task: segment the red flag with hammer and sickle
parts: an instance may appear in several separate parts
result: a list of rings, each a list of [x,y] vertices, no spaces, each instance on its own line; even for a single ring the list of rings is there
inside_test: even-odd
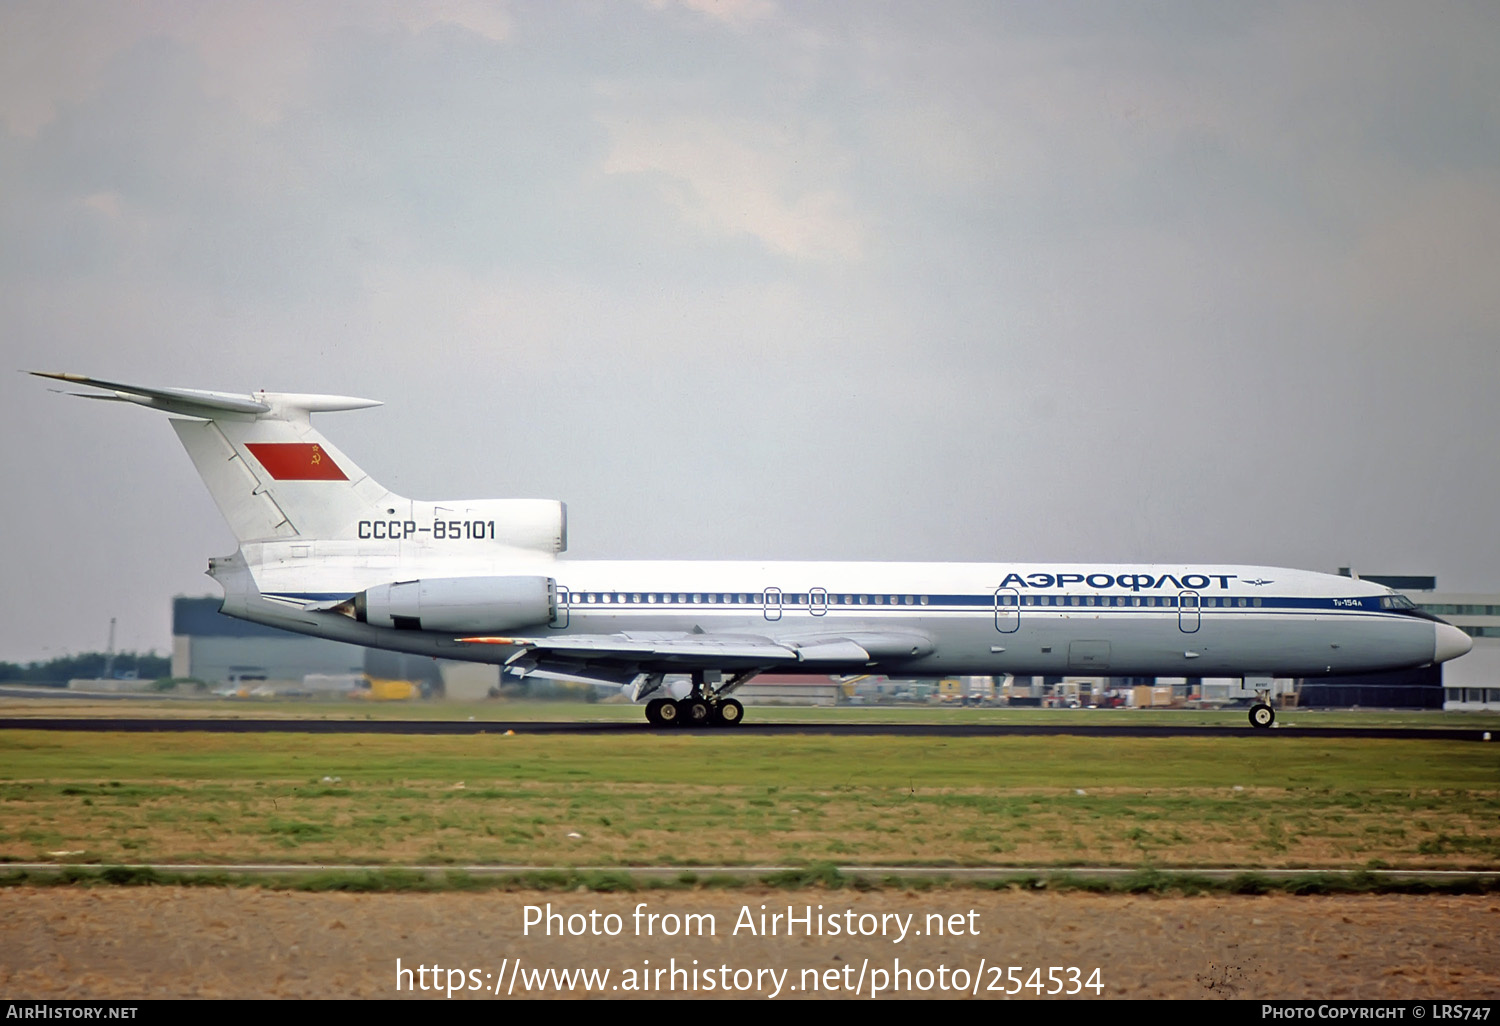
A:
[[[247,443],[246,447],[275,480],[347,480],[346,476],[329,455],[316,443]]]

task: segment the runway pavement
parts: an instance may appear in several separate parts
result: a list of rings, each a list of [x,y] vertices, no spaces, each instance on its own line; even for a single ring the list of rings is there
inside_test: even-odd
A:
[[[1173,725],[1004,724],[762,723],[748,722],[733,728],[703,728],[693,732],[726,736],[807,735],[834,736],[921,736],[954,737],[1060,736],[1160,738],[1206,737],[1251,739],[1257,743],[1298,738],[1430,740],[1488,742],[1492,732],[1477,728],[1291,727],[1256,730],[1250,727]],[[656,729],[645,723],[609,721],[514,721],[368,720],[93,717],[0,718],[0,729],[147,733],[160,732],[469,735],[492,734],[530,734],[677,735],[681,728]]]

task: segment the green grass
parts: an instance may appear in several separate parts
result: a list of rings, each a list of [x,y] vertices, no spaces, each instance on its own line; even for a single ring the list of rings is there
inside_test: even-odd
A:
[[[600,866],[860,863],[875,866],[1239,866],[1345,869],[1373,866],[1476,869],[1500,867],[1500,770],[1493,747],[1472,742],[1289,739],[1243,734],[1214,738],[877,738],[673,733],[618,736],[504,735],[88,734],[0,731],[0,861],[380,864]]]
[[[263,734],[0,732],[0,781],[41,780],[58,783],[73,798],[136,798],[150,795],[153,781],[296,781],[306,796],[334,793],[355,782],[440,781],[492,789],[539,783],[662,783],[665,794],[678,779],[692,785],[788,787],[1095,788],[1329,788],[1354,792],[1373,789],[1500,788],[1500,749],[1480,743],[1408,740],[1284,739],[1256,736],[1247,730],[1237,736],[1169,739],[1054,737],[981,738],[754,736],[715,732],[645,733],[608,737],[537,734],[452,736]]]

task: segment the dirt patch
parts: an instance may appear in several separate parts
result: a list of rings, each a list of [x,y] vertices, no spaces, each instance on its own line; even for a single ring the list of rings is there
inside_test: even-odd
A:
[[[780,997],[846,996],[862,972],[866,995],[884,970],[888,984],[903,981],[903,996],[960,996],[952,989],[958,981],[987,998],[1014,986],[996,966],[1041,967],[1038,983],[1044,990],[1049,966],[1077,967],[1085,984],[1096,967],[1104,998],[1500,998],[1500,898],[1411,896],[1171,898],[942,890],[927,893],[750,890],[637,894],[308,894],[254,890],[168,887],[143,889],[12,888],[0,891],[0,991],[13,998],[305,997],[445,997],[441,990],[421,990],[416,972],[400,978],[414,992],[397,992],[397,959],[403,969],[464,970],[463,982],[491,987],[520,970],[610,970],[596,996],[769,996],[775,979],[756,970],[782,971]],[[588,915],[601,931],[618,924],[619,936],[550,937],[523,933],[524,906],[573,917],[585,929]],[[775,936],[761,936],[761,913],[809,915],[824,935],[787,937],[784,917]],[[677,936],[660,936],[673,919],[656,919],[653,936],[637,936],[635,910],[676,917]],[[713,936],[681,936],[688,915],[713,915]],[[559,989],[554,980],[529,996],[586,996],[581,986]],[[848,924],[887,933],[864,937],[845,936]],[[516,997],[525,992],[525,975],[517,976]]]

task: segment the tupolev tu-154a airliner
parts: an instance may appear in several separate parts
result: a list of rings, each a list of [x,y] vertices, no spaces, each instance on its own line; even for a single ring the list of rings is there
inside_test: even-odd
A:
[[[738,725],[745,711],[733,692],[765,671],[929,677],[999,675],[1238,676],[1258,696],[1248,715],[1257,728],[1272,725],[1271,678],[1308,677],[1421,667],[1462,656],[1473,644],[1463,631],[1419,610],[1394,590],[1361,579],[1274,567],[1236,565],[642,561],[581,561],[560,559],[567,546],[566,507],[560,501],[520,499],[422,501],[399,497],[378,484],[312,426],[311,415],[381,405],[354,397],[272,392],[236,393],[128,385],[73,374],[33,373],[101,391],[76,394],[164,411],[240,545],[233,555],[210,559],[208,573],[224,589],[223,613],[270,626],[363,646],[500,665],[510,675],[615,685],[645,708],[652,725]],[[690,676],[691,688],[681,699],[659,696],[667,677]]]

